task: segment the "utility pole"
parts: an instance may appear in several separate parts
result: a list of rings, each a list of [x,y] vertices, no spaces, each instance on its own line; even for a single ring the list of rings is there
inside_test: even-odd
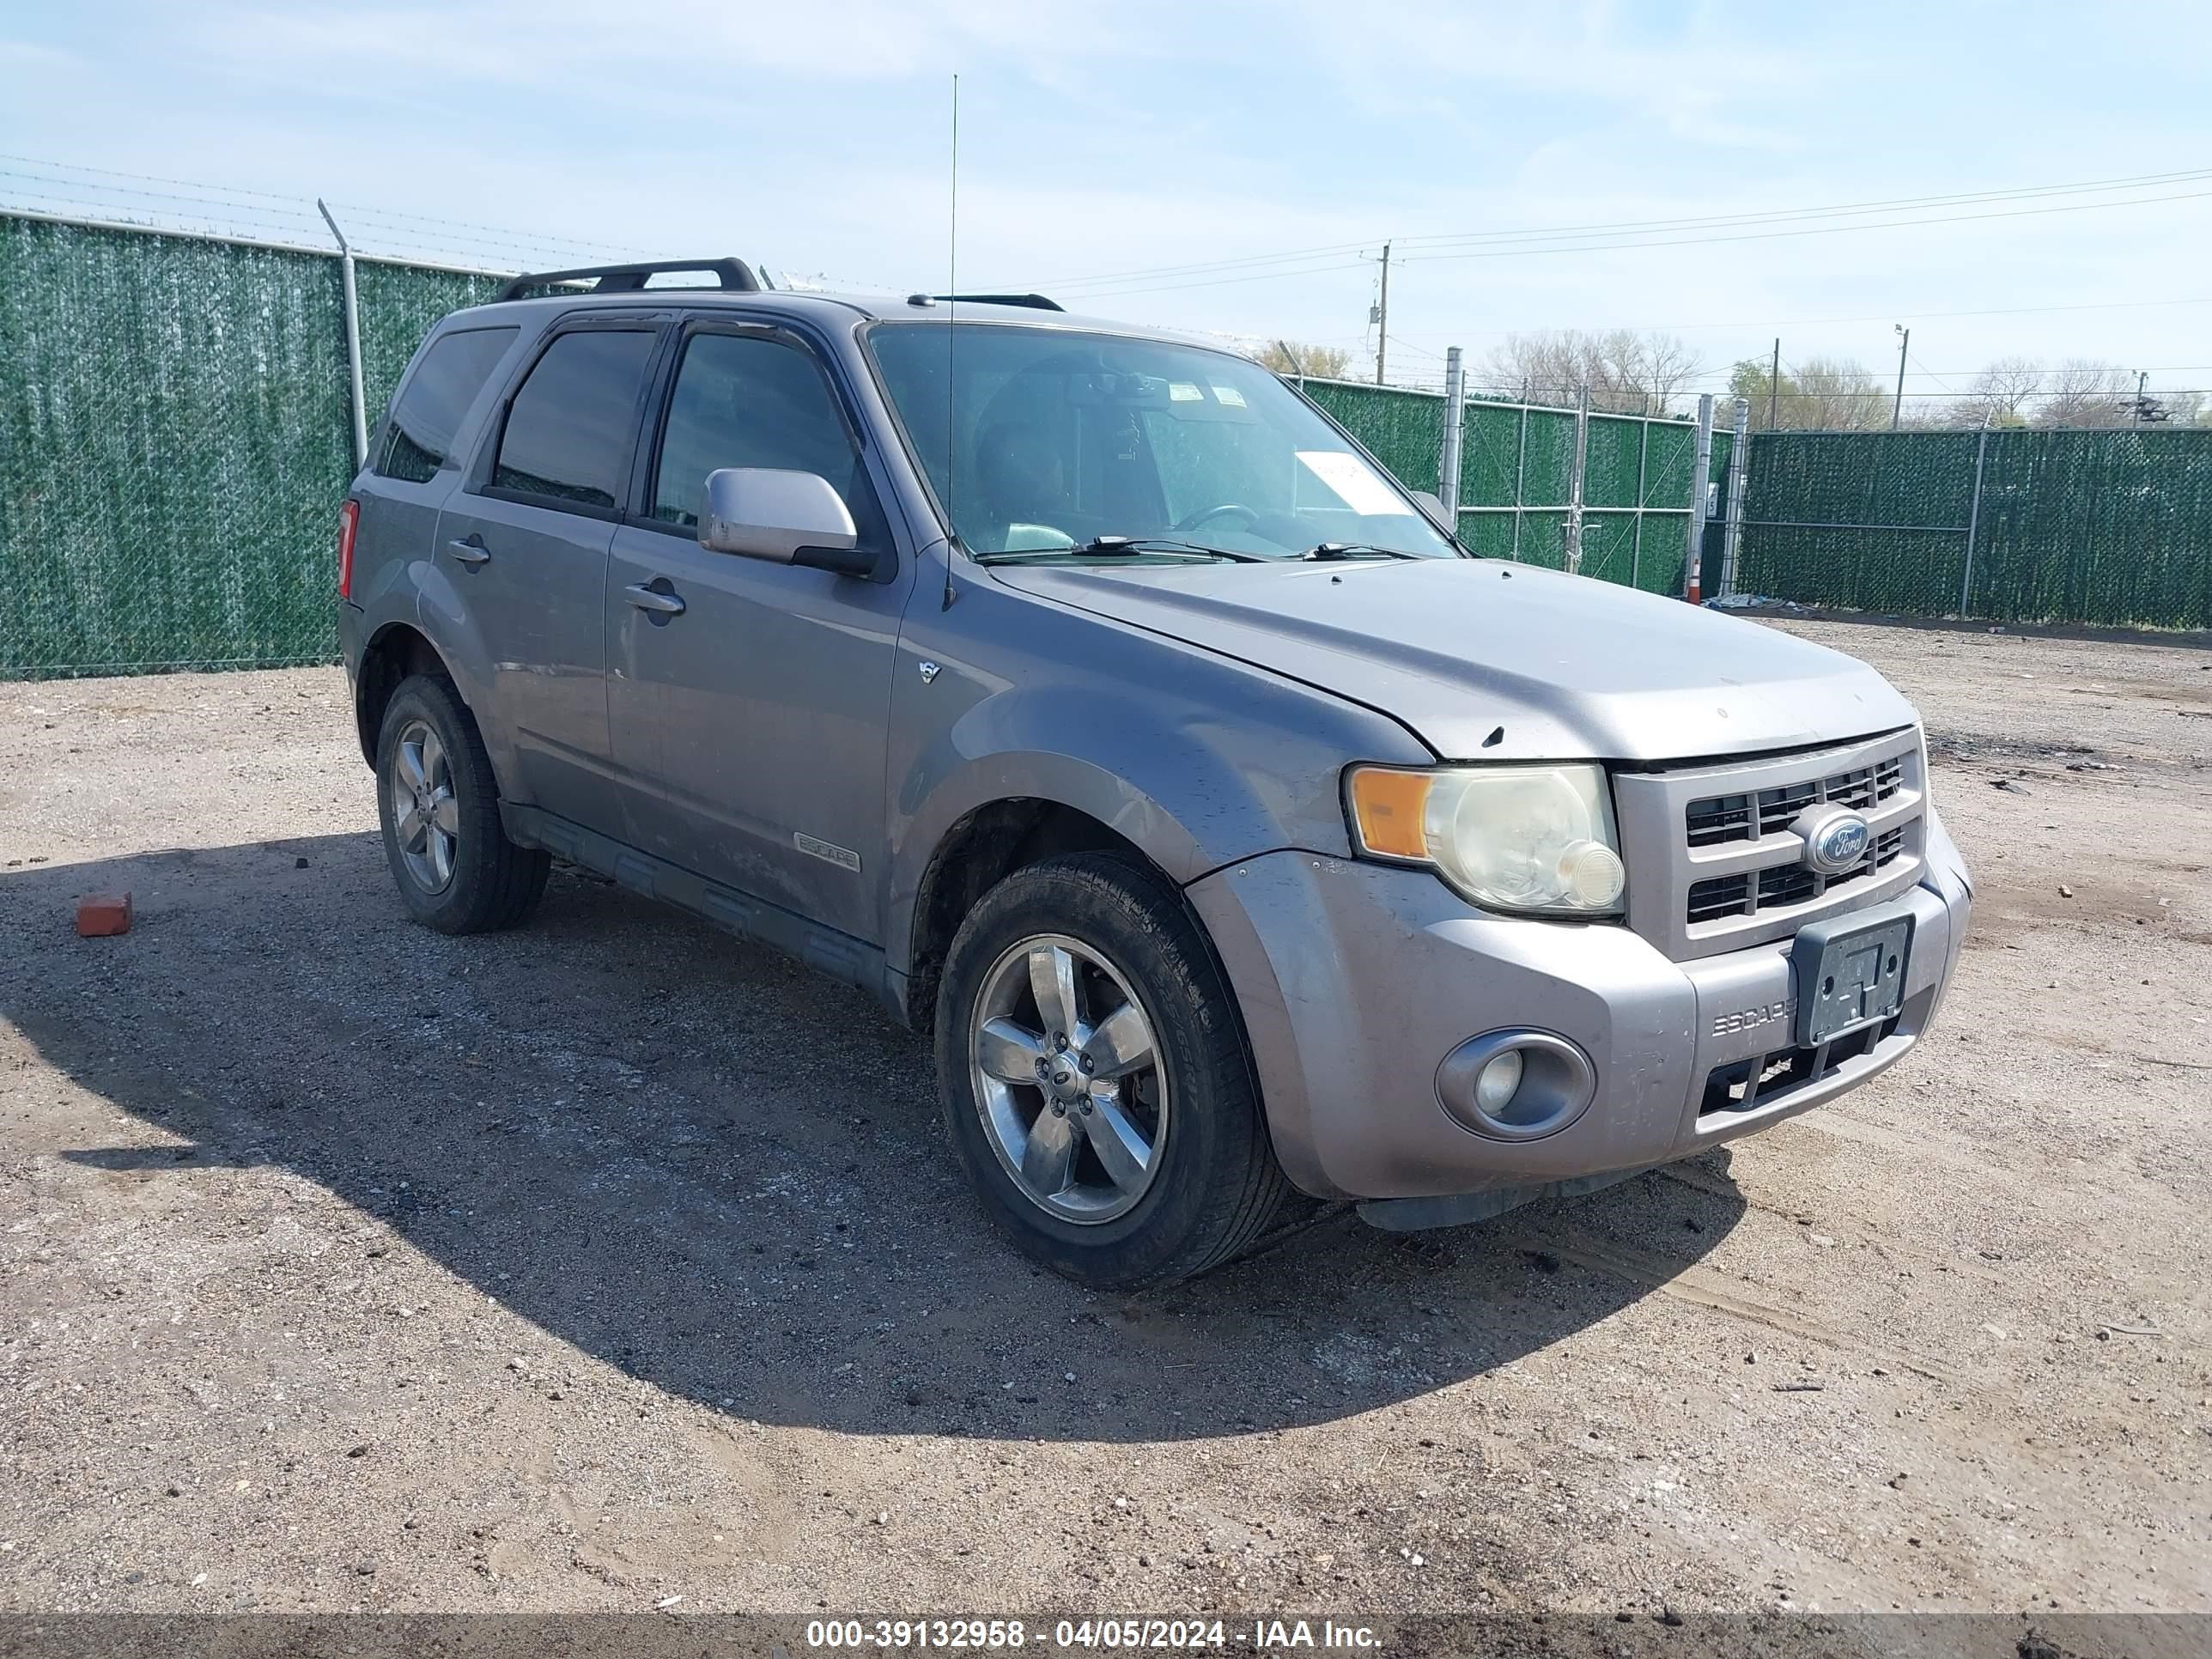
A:
[[[1893,329],[1900,335],[1899,363],[1895,398],[1893,402],[1891,429],[1895,430],[1899,425],[1901,415],[1901,402],[1911,330],[1901,325],[1893,325]]]
[[[1778,416],[1779,362],[1779,337],[1774,340],[1772,363],[1770,377],[1770,393],[1767,429],[1771,431],[1776,428]]]
[[[2137,392],[2130,423],[2140,427],[2142,422],[2146,406],[2145,397],[2148,371],[2139,371]]]
[[[1388,334],[1388,307],[1391,244],[1386,240],[1382,252],[1379,304],[1376,309],[1377,340],[1376,360],[1376,383],[1378,386],[1384,384]]]

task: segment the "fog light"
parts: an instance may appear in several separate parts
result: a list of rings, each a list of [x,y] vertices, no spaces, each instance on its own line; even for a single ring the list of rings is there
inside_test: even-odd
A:
[[[1581,1047],[1557,1034],[1523,1028],[1496,1030],[1460,1043],[1441,1061],[1436,1080],[1438,1100],[1447,1114],[1463,1128],[1488,1139],[1526,1141],[1553,1133],[1571,1124],[1590,1105],[1598,1086],[1595,1064]]]
[[[1524,1061],[1520,1049],[1508,1049],[1490,1060],[1479,1073],[1474,1089],[1478,1109],[1486,1116],[1501,1116],[1520,1085],[1524,1073]]]

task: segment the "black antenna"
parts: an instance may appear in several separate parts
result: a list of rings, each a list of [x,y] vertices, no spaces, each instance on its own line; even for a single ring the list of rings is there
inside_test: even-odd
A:
[[[958,288],[957,275],[957,206],[958,76],[952,75],[951,103],[950,201],[948,243],[947,347],[947,465],[945,479],[945,507],[948,534],[944,551],[945,580],[940,611],[948,610],[954,601],[953,556],[958,532],[953,515],[954,480],[957,460],[957,386],[954,355]]]

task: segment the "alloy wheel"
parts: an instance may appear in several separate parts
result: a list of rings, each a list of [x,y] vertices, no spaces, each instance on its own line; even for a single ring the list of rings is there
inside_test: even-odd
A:
[[[425,893],[441,893],[452,882],[460,826],[449,757],[443,742],[428,722],[415,720],[401,731],[386,784],[387,802],[402,860],[410,876]]]
[[[970,1019],[969,1063],[987,1139],[1003,1168],[1027,1200],[1061,1220],[1096,1225],[1125,1215],[1140,1200],[1158,1175],[1170,1125],[1170,1085],[1151,1018],[1125,975],[1096,949],[1066,935],[1040,934],[1020,940],[1001,954],[987,974]]]

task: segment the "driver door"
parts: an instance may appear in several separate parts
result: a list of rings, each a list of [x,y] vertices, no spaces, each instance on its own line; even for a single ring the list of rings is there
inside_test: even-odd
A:
[[[607,592],[610,714],[617,762],[634,781],[633,823],[642,850],[872,945],[881,945],[887,722],[894,647],[914,566],[896,557],[867,457],[825,365],[805,340],[776,327],[706,323],[685,330],[647,436],[644,508],[615,532]],[[706,550],[696,539],[707,474],[724,466],[781,468],[820,473],[844,496],[864,545],[881,552],[878,580]]]

